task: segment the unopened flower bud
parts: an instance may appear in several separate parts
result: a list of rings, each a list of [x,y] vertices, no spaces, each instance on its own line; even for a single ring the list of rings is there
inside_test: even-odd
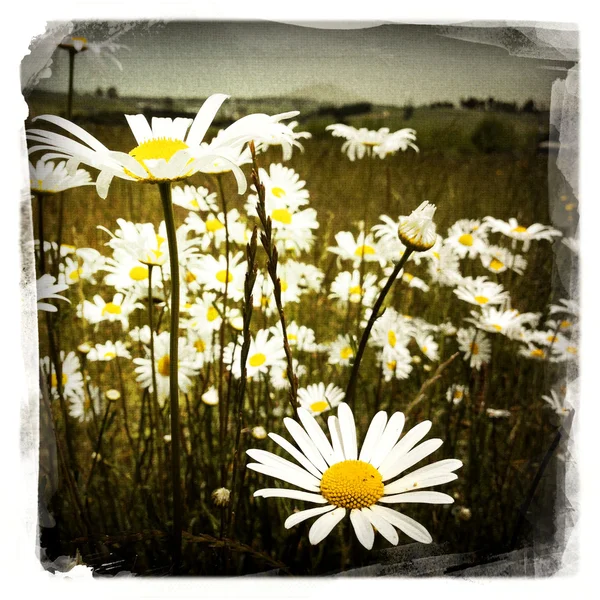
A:
[[[228,505],[230,498],[230,491],[226,488],[223,487],[216,489],[211,493],[211,497],[215,505],[221,507]]]
[[[267,437],[267,433],[264,427],[260,426],[255,426],[257,427],[252,428],[251,433],[252,437],[259,440],[265,439]]]
[[[425,201],[408,216],[400,217],[400,223],[398,229],[398,235],[401,242],[409,249],[419,252],[425,251],[433,247],[436,241],[436,227],[433,221],[433,216],[436,210],[436,206]]]

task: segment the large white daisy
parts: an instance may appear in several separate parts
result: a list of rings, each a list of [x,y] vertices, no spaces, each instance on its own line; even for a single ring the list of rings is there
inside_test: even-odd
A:
[[[443,443],[441,439],[432,439],[417,445],[427,435],[432,425],[431,421],[425,421],[412,428],[400,439],[405,421],[404,413],[396,412],[388,419],[386,411],[379,411],[372,420],[359,453],[353,412],[345,402],[338,406],[338,416],[329,416],[328,423],[331,442],[312,415],[302,407],[297,410],[301,424],[290,418],[284,418],[284,424],[298,447],[272,432],[268,436],[290,454],[301,466],[267,451],[251,449],[246,452],[255,462],[247,464],[247,468],[279,479],[302,489],[276,488],[259,489],[254,493],[255,497],[282,497],[314,503],[317,507],[293,513],[283,524],[288,529],[311,517],[320,516],[309,529],[309,542],[314,545],[320,543],[348,513],[359,542],[367,549],[372,549],[376,530],[393,545],[399,544],[396,527],[411,538],[429,544],[433,538],[423,526],[409,517],[387,507],[387,504],[412,503],[449,504],[453,502],[452,496],[438,492],[421,490],[458,479],[453,472],[462,466],[462,461],[455,459],[440,460],[395,479],[402,473],[438,449]]]

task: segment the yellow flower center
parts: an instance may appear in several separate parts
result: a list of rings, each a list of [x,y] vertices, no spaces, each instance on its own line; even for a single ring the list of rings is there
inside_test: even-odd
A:
[[[370,464],[359,460],[347,460],[335,464],[325,471],[322,477],[320,486],[321,494],[331,505],[351,509],[358,509],[371,506],[377,502],[384,494],[384,486],[381,475],[377,469]]]
[[[342,348],[340,352],[340,357],[345,360],[351,358],[349,357],[353,356],[353,351],[351,347],[347,346],[347,347]]]
[[[169,355],[165,355],[158,360],[157,370],[160,375],[167,377],[170,375],[170,360]]]
[[[408,273],[404,273],[402,277],[405,282],[409,283],[413,280],[414,276]]]
[[[266,357],[263,353],[257,353],[250,357],[248,363],[249,361],[250,366],[255,367],[259,367],[263,365],[266,361]]]
[[[497,271],[503,268],[504,267],[504,263],[503,263],[499,260],[495,258],[493,258],[490,263],[489,268],[495,271]]]
[[[501,330],[502,332],[502,326],[498,324],[494,324],[493,326],[495,330],[500,332]]]
[[[69,279],[75,282],[79,280],[82,271],[80,270],[82,269],[78,269],[71,271],[69,274]]]
[[[51,386],[52,388],[56,388],[58,382],[56,373],[52,373],[51,376]],[[61,379],[63,388],[65,386],[68,380],[68,377],[63,371]]]
[[[576,203],[570,203],[565,205],[565,210],[569,212],[575,209],[576,205],[577,207]]]
[[[547,336],[547,341],[551,343],[554,343],[558,341],[558,340],[557,336],[552,335],[548,335],[550,336]]]
[[[211,219],[206,221],[206,230],[211,233],[213,233],[225,227],[223,223],[222,223],[217,219]]]
[[[185,278],[186,282],[189,283],[196,281],[196,277],[191,271],[187,271]]]
[[[477,343],[473,342],[470,347],[471,348],[471,352],[473,355],[477,355],[479,352],[479,347]]]
[[[372,246],[366,245],[360,245],[362,246],[357,246],[357,247],[354,253],[355,256],[360,257],[364,255],[373,255],[375,254],[375,250]]]
[[[286,196],[286,194],[285,190],[279,187],[273,187],[271,190],[272,195],[273,195],[278,198],[280,198],[284,196]]]
[[[196,209],[199,209],[199,205],[196,199],[194,199],[189,202],[190,206]]]
[[[113,352],[109,352],[111,351],[104,353],[104,359],[106,360],[110,360],[116,357],[116,354]]]
[[[350,294],[353,295],[361,295],[362,291],[362,290],[361,286],[357,285],[356,286],[352,286],[349,290]]]
[[[389,343],[391,347],[395,347],[397,340],[397,338],[394,331],[393,330],[389,330],[388,333],[388,343]]]
[[[329,405],[327,401],[325,400],[322,400],[314,402],[310,405],[310,409],[314,412],[322,412],[328,409]]]
[[[145,164],[145,161],[152,160],[163,159],[168,162],[177,152],[188,148],[187,144],[180,140],[176,140],[165,138],[157,138],[148,140],[144,142],[129,152],[129,155],[136,159],[136,160],[146,171],[149,177],[141,178],[124,168],[125,173],[137,179],[148,179],[154,181],[158,181],[162,180],[153,176],[151,172]]]
[[[522,226],[518,226],[514,228],[513,229],[512,231],[516,233],[525,233],[527,230],[528,229]]]
[[[463,391],[459,390],[456,390],[454,393],[454,398],[458,400],[463,398]]]
[[[393,371],[396,369],[397,362],[393,360],[393,361],[388,362],[386,366],[387,366],[388,370]]]
[[[139,266],[135,266],[130,270],[129,275],[132,280],[137,281],[142,281],[148,278],[148,274],[149,272],[147,267]]]
[[[566,350],[571,354],[577,354],[577,348],[573,346],[568,346]]]
[[[489,302],[489,298],[488,298],[484,296],[476,296],[475,295],[474,300],[481,305],[487,304]]]
[[[296,334],[288,333],[290,334],[287,334],[288,341],[297,341],[297,339],[298,339]]]
[[[233,280],[233,276],[226,270],[222,270],[216,273],[216,278],[220,283],[230,282]]]
[[[204,340],[199,339],[194,342],[194,346],[197,352],[201,353],[205,351],[206,347]]]
[[[564,320],[560,323],[560,327],[564,329],[568,328],[570,327],[572,323],[566,320]]]
[[[467,233],[462,235],[458,238],[458,242],[463,245],[465,246],[469,246],[469,247],[473,245],[474,239],[472,235]]]
[[[289,286],[286,280],[280,280],[280,284],[281,290],[282,292],[286,292],[288,289]]]
[[[218,318],[219,315],[218,312],[214,306],[210,306],[207,312],[207,319],[210,323],[211,322]]]
[[[531,356],[534,357],[543,358],[545,355],[544,351],[541,349],[538,348],[531,351]]]
[[[282,223],[288,225],[292,223],[292,215],[288,209],[282,208],[284,209],[277,209],[273,210],[271,215],[271,219]]]
[[[110,314],[117,315],[122,314],[122,307],[112,302],[110,302],[106,304],[102,310],[102,315],[105,316],[106,314]]]

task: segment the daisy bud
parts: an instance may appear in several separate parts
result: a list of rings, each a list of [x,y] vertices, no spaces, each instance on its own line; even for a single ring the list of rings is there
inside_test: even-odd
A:
[[[86,342],[85,342],[77,346],[77,350],[81,353],[85,355],[86,355],[90,352],[92,348],[90,344]]]
[[[170,443],[172,439],[172,438],[170,434],[165,434],[163,437],[165,443]]]
[[[218,404],[219,400],[217,391],[213,385],[208,391],[203,394],[201,398],[203,403],[210,406],[214,406]]]
[[[459,508],[458,514],[458,518],[463,521],[467,521],[471,519],[472,514],[470,509],[464,506]]]
[[[223,487],[216,489],[212,492],[211,497],[215,505],[221,507],[228,505],[230,497],[230,491],[226,488]]]
[[[251,429],[251,436],[258,440],[261,440],[266,438],[267,437],[267,433],[264,427],[260,426],[257,426]]]
[[[419,252],[425,251],[433,247],[436,241],[436,227],[433,221],[433,216],[436,210],[436,206],[425,201],[407,217],[401,217],[398,229],[398,235],[401,242],[409,249]]]
[[[106,399],[112,402],[116,401],[120,399],[121,395],[118,390],[114,389],[110,389],[105,392],[105,395]]]

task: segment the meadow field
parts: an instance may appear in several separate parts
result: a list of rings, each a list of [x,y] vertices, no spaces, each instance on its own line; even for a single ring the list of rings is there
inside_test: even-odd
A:
[[[401,532],[400,542],[441,554],[471,553],[473,564],[511,549],[557,543],[564,504],[565,441],[572,412],[565,395],[577,368],[577,313],[572,303],[565,309],[577,264],[577,252],[562,241],[576,236],[577,204],[562,185],[548,185],[554,156],[537,151],[537,140],[547,132],[548,113],[510,114],[417,107],[408,120],[401,111],[376,107],[371,113],[349,117],[345,123],[356,128],[415,129],[417,152],[410,147],[381,159],[374,156],[352,161],[341,151],[342,141],[324,128],[335,122],[325,116],[298,117],[297,130],[311,133],[284,163],[279,145],[256,154],[257,173],[271,200],[283,193],[271,165],[282,165],[298,174],[294,190],[307,190],[300,210],[312,209],[310,231],[298,246],[285,237],[285,227],[274,228],[288,341],[303,403],[324,431],[340,400],[308,386],[334,384],[343,399],[360,339],[376,298],[397,260],[388,236],[373,236],[385,215],[396,225],[426,200],[437,207],[433,219],[440,238],[432,251],[414,253],[385,300],[364,355],[354,394],[347,399],[355,418],[359,447],[377,411],[404,412],[407,430],[430,419],[430,436],[444,441],[431,459],[459,459],[457,478],[440,487],[453,504],[407,502],[402,511],[428,529],[434,549]],[[99,574],[165,575],[173,572],[170,404],[154,387],[168,386],[169,370],[159,355],[169,331],[169,276],[163,266],[151,267],[156,287],[120,280],[117,244],[107,245],[124,223],[151,223],[159,237],[163,213],[158,186],[114,179],[104,200],[92,185],[42,197],[43,239],[59,245],[46,251],[45,269],[68,287],[54,304],[58,312],[38,312],[42,389],[40,404],[40,543],[48,560],[76,555]],[[264,226],[251,208],[258,201],[249,163],[242,165],[249,191],[239,196],[233,177],[197,173],[172,187],[194,186],[207,207],[174,205],[175,227],[183,227],[179,247],[200,260],[183,269],[179,367],[186,382],[179,396],[182,494],[182,554],[178,572],[187,575],[241,575],[269,571],[283,575],[324,575],[356,568],[390,557],[390,542],[376,534],[372,551],[362,546],[346,518],[318,545],[309,543],[309,520],[288,529],[283,524],[296,510],[312,506],[294,498],[254,497],[255,490],[273,487],[273,476],[248,467],[250,449],[278,452],[269,431],[290,439],[282,418],[293,417],[281,331],[260,234]],[[262,287],[254,288],[249,365],[257,366],[241,387],[239,357],[248,305],[244,281],[253,227],[259,232],[254,259]],[[466,301],[456,290],[482,276],[500,296],[493,308],[531,317],[521,326],[484,326],[481,293]],[[109,125],[84,119],[83,104],[75,105],[76,122],[112,150],[127,152],[136,144],[123,116]],[[514,218],[521,233],[537,222],[556,231],[549,239],[533,239],[530,247],[492,227],[486,216],[506,222]],[[205,276],[210,268],[223,269],[227,246],[236,269],[229,291],[213,286]],[[443,264],[442,248],[457,248],[457,229],[482,243]],[[126,319],[109,317],[119,292],[136,305]],[[491,148],[474,141],[474,134],[485,120],[494,122]],[[39,240],[40,196],[32,195],[33,237]],[[401,342],[406,362],[384,353]],[[353,247],[344,251],[339,232],[351,232]],[[39,101],[30,105],[35,116],[53,110]],[[154,361],[151,381],[141,382],[141,372]],[[52,365],[61,352],[62,386]],[[475,361],[477,342],[488,350],[482,361]],[[443,278],[446,268],[459,274],[452,280]],[[511,257],[495,273],[500,256]],[[389,333],[377,324],[393,322]],[[367,245],[376,259],[365,258]]]

